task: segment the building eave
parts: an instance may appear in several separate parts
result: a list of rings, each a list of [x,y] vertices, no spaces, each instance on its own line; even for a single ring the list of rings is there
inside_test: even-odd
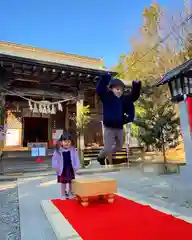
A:
[[[184,74],[190,70],[191,70],[192,66],[192,59],[191,59],[187,61],[173,69],[169,71],[158,81],[157,86],[166,84],[170,82],[174,78],[181,74]]]
[[[36,66],[37,65],[41,66],[42,67],[58,68],[61,69],[67,68],[69,70],[74,71],[74,69],[77,71],[91,73],[98,75],[103,74],[108,72],[112,74],[113,75],[116,73],[105,69],[103,69],[78,66],[64,64],[55,62],[39,60],[35,59],[28,58],[16,56],[11,55],[7,54],[0,54],[0,61],[5,61],[7,60],[12,61],[16,63],[28,64]]]

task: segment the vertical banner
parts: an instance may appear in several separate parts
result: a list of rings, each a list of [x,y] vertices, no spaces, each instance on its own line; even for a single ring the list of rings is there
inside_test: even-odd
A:
[[[192,133],[192,97],[188,97],[186,101],[188,109],[189,122],[190,130],[191,135]]]

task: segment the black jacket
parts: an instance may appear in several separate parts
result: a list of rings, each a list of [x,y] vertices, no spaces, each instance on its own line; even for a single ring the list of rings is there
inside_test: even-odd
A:
[[[135,114],[135,110],[133,102],[137,100],[140,94],[140,87],[141,87],[140,82],[138,83],[134,82],[132,90],[130,94],[126,95],[124,94],[119,98],[115,96],[108,86],[112,86],[111,85],[116,82],[119,85],[121,81],[123,87],[123,82],[118,79],[112,79],[110,75],[106,74],[107,75],[102,76],[100,80],[98,82],[96,90],[102,102],[103,106],[103,122],[104,126],[112,128],[122,129],[124,124],[128,123],[129,122],[133,122]],[[135,91],[138,90],[136,86],[140,86],[139,89],[139,91]]]

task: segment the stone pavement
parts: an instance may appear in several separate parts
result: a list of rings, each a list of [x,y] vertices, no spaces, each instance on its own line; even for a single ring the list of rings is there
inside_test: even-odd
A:
[[[167,209],[172,211],[177,212],[182,215],[192,218],[192,184],[191,186],[192,179],[192,175],[188,171],[188,176],[185,171],[180,175],[163,175],[159,176],[149,175],[144,175],[138,171],[134,171],[128,170],[123,170],[118,174],[116,174],[116,180],[117,178],[119,188],[128,195],[135,197],[137,200],[141,200]]]
[[[41,177],[31,178],[27,178],[19,179],[18,182],[19,204],[20,214],[21,240],[32,240],[36,239],[41,240],[57,240],[47,220],[44,215],[40,206],[40,201],[44,199],[49,199],[53,197],[57,197],[59,193],[59,189],[57,185],[43,186],[41,184],[49,180],[53,180],[54,178],[53,176],[45,177]]]
[[[99,174],[107,177],[112,177],[117,179],[120,192],[132,197],[136,200],[151,204],[158,207],[173,211],[192,219],[192,189],[191,182],[192,176],[188,175],[184,173],[180,175],[165,175],[161,176],[145,175],[138,171],[133,169],[124,169],[119,172],[103,173]],[[21,239],[24,240],[32,240],[36,239],[41,240],[45,239],[48,240],[55,240],[54,234],[48,223],[40,206],[40,201],[59,197],[59,186],[55,180],[55,176],[40,176],[35,178],[22,178],[18,180],[19,201],[20,209]],[[91,177],[98,174],[93,174],[92,173]]]
[[[33,177],[42,176],[55,175],[55,170],[48,170],[46,171],[34,171],[22,173],[14,173],[16,172],[5,174],[7,175],[0,175],[0,181],[4,181],[15,180],[19,178],[24,178]],[[80,175],[90,174],[97,173],[102,173],[115,172],[120,171],[121,168],[125,168],[124,167],[118,166],[111,168],[99,167],[101,168],[94,168],[88,169],[90,168],[85,168],[79,169],[77,173]]]

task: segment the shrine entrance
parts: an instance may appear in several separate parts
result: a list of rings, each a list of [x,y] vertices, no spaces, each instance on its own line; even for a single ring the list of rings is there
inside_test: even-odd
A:
[[[24,117],[23,120],[23,130],[24,134],[23,139],[23,146],[27,148],[27,144],[33,142],[48,142],[48,118],[32,117]]]

